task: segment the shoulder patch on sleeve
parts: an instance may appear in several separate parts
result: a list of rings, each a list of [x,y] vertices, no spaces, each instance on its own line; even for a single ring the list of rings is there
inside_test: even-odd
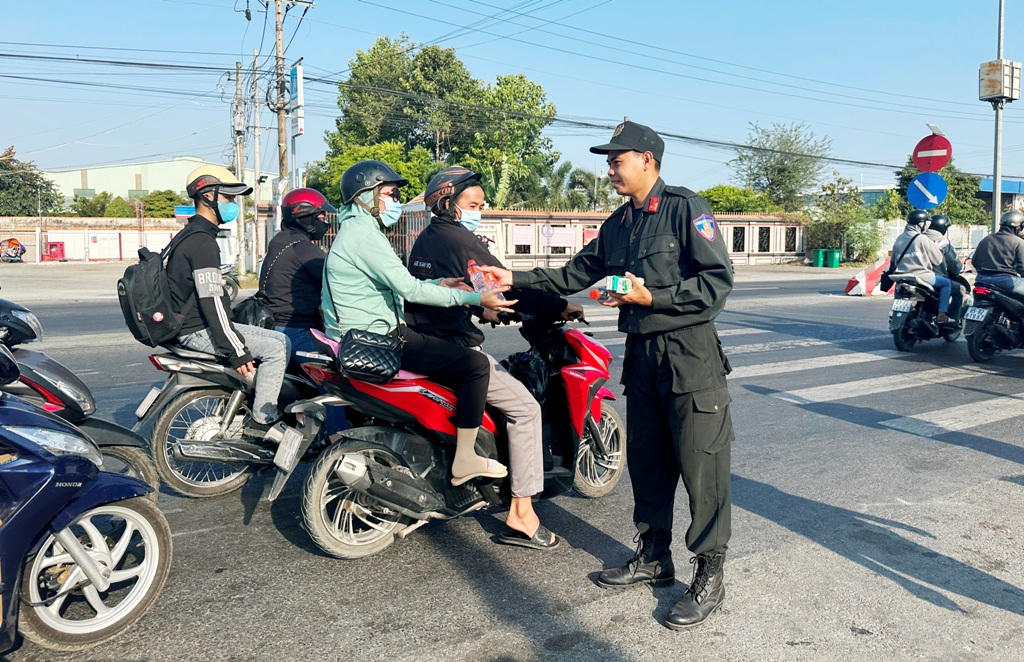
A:
[[[711,243],[716,238],[717,228],[714,218],[709,214],[702,214],[692,221],[694,227],[700,235]]]
[[[664,189],[665,192],[670,194],[686,198],[698,196],[695,192],[685,187],[673,186],[666,186]]]
[[[222,274],[218,268],[204,268],[193,271],[193,277],[198,298],[218,298],[224,295]]]

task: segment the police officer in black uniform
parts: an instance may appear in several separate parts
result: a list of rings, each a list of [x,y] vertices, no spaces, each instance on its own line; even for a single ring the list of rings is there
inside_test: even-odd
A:
[[[724,600],[723,565],[730,533],[730,453],[733,436],[726,376],[731,371],[713,324],[732,288],[733,276],[725,242],[706,200],[686,188],[666,186],[659,173],[665,142],[650,128],[627,120],[617,127],[609,143],[591,148],[592,153],[607,154],[609,178],[617,193],[631,199],[605,220],[597,237],[561,268],[514,272],[485,266],[506,284],[567,294],[577,292],[610,275],[629,276],[633,288],[625,295],[614,294],[605,305],[620,307],[618,329],[627,334],[622,380],[627,398],[628,465],[635,503],[633,520],[638,530],[636,554],[623,566],[601,572],[597,584],[609,589],[672,584],[675,577],[671,551],[674,498],[680,475],[688,495],[691,522],[684,541],[694,556],[694,577],[683,597],[670,611],[665,625],[681,630],[701,624]]]

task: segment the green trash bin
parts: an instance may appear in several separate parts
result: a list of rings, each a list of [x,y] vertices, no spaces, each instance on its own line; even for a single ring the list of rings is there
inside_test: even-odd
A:
[[[839,268],[840,264],[841,253],[841,249],[828,249],[822,252],[826,255],[824,255],[824,266],[831,268]]]
[[[810,258],[814,267],[820,267],[824,266],[824,258],[825,250],[821,249],[812,249]]]

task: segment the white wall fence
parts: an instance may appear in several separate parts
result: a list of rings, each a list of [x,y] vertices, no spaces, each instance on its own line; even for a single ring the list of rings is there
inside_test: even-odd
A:
[[[954,225],[947,230],[947,237],[952,245],[956,249],[961,260],[965,259],[968,255],[977,245],[980,240],[990,232],[990,227],[986,225],[976,225],[964,226]],[[879,221],[882,235],[882,243],[879,256],[883,257],[889,255],[893,244],[898,236],[903,233],[907,222],[903,220]]]

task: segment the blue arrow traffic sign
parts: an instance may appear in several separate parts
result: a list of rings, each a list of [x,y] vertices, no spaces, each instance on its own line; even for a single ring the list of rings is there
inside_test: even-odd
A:
[[[945,180],[939,175],[932,172],[927,172],[919,175],[912,180],[908,186],[907,199],[916,209],[931,209],[942,203],[948,195],[948,186]]]

